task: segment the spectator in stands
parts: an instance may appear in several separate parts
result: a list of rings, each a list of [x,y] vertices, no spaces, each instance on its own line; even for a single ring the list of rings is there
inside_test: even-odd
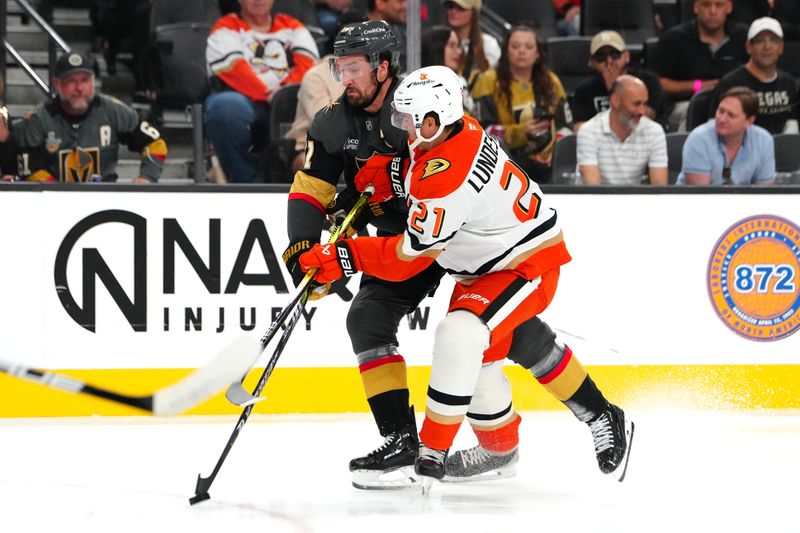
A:
[[[482,31],[480,21],[480,10],[482,6],[482,0],[445,0],[443,3],[446,10],[447,24],[456,32],[464,54],[462,67],[457,71],[472,85],[477,75],[495,67],[501,57],[501,48],[496,39],[490,35]]]
[[[512,28],[504,41],[497,68],[480,75],[471,93],[478,107],[477,118],[488,131],[506,143],[515,162],[520,165],[535,182],[542,183],[549,181],[551,174],[551,164],[557,129],[568,126],[571,119],[564,89],[558,77],[548,69],[535,30],[532,26],[524,24]]]
[[[576,36],[580,34],[580,24],[581,0],[552,0],[553,5],[558,19],[556,25],[558,35],[565,36]]]
[[[156,128],[140,120],[135,110],[116,99],[95,93],[95,62],[89,57],[74,52],[60,56],[55,66],[53,86],[56,96],[52,101],[38,105],[30,116],[21,122],[15,132],[21,163],[20,174],[28,181],[92,182],[112,182],[117,180],[116,169],[119,143],[124,143],[130,150],[141,153],[140,175],[133,179],[134,183],[153,183],[159,180],[167,152],[167,146]]]
[[[786,40],[800,40],[800,3],[796,0],[734,0],[732,18],[748,25],[755,19],[767,16],[777,19],[782,25]]]
[[[747,61],[745,47],[747,27],[727,19],[732,9],[731,0],[694,0],[693,7],[695,18],[665,31],[660,37],[654,55],[654,69],[660,77],[663,91],[677,103],[669,118],[670,129],[674,131],[685,129],[686,113],[690,97],[701,90],[713,88],[722,76]]]
[[[668,109],[667,103],[663,95],[658,76],[650,70],[629,68],[630,54],[626,49],[625,41],[618,32],[607,30],[596,34],[591,41],[589,63],[595,73],[576,87],[571,104],[576,131],[585,122],[597,114],[609,108],[610,90],[615,81],[623,74],[631,74],[644,82],[647,87],[649,97],[645,113],[648,118],[655,120],[663,125],[666,124]]]
[[[400,42],[401,53],[400,57],[401,71],[405,71],[406,39],[406,23],[408,4],[407,0],[367,0],[368,11],[367,16],[368,20],[383,20],[389,23],[393,32]]]
[[[149,25],[151,6],[151,0],[94,0],[90,10],[90,17],[94,31],[102,40],[103,53],[107,70],[110,75],[116,74],[116,59],[119,52],[127,51],[132,54],[130,69],[135,81],[136,97],[146,98],[142,93],[148,88],[145,74],[147,70],[145,52],[149,44]]]
[[[460,68],[463,55],[458,39],[454,31],[448,26],[439,25],[430,27],[422,32],[421,39],[421,66],[444,65],[457,72]],[[463,104],[465,112],[471,115],[475,112],[474,102],[467,88],[467,82],[461,75]]]
[[[688,137],[683,149],[682,169],[677,180],[678,184],[698,185],[749,184],[767,184],[773,182],[776,175],[773,138],[768,131],[754,124],[759,105],[757,93],[746,87],[735,87],[722,94],[714,119],[694,129]]]
[[[17,154],[15,144],[11,134],[11,123],[9,119],[8,108],[0,101],[0,181],[14,181],[17,177]],[[4,85],[3,79],[0,75],[0,94],[2,94]]]
[[[352,6],[352,0],[314,0],[320,25],[324,32],[331,38],[335,36],[339,29],[340,25],[339,20],[342,14],[346,12]]]
[[[796,83],[793,77],[777,68],[778,61],[784,50],[783,33],[780,23],[774,18],[764,17],[755,20],[750,26],[746,48],[750,58],[746,64],[725,75],[715,87],[710,108],[710,118],[714,118],[720,95],[732,87],[740,86],[749,87],[758,95],[759,107],[755,123],[773,134],[788,132],[795,133],[799,130],[796,118],[796,108],[798,101]]]
[[[298,102],[293,124],[286,137],[295,140],[295,149],[296,153],[291,168],[292,175],[303,166],[304,161],[308,129],[316,113],[339,98],[344,90],[344,85],[333,77],[330,64],[333,55],[329,54],[324,57],[313,67],[306,72],[298,91]],[[350,24],[366,21],[366,17],[358,12],[350,10],[343,13],[339,20],[340,25],[336,31],[337,34],[344,27]]]
[[[647,175],[651,185],[668,185],[668,163],[665,133],[661,126],[647,117],[646,112],[648,97],[646,85],[639,79],[630,75],[622,75],[612,84],[609,110],[601,112],[583,125],[578,132],[577,147],[578,168],[582,183],[589,185],[639,185]]]
[[[206,56],[209,68],[218,90],[206,99],[204,121],[207,134],[215,149],[228,181],[239,183],[264,181],[264,176],[250,157],[251,146],[255,151],[261,148],[269,141],[269,103],[273,94],[281,87],[289,84],[300,83],[305,73],[318,59],[318,50],[310,33],[299,21],[285,14],[271,14],[273,0],[241,0],[241,14],[231,13],[220,18],[212,28],[208,38]]]

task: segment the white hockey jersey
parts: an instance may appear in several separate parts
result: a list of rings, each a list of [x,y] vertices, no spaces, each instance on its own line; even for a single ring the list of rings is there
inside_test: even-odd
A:
[[[436,261],[458,279],[465,279],[500,270],[519,270],[527,279],[531,279],[570,260],[555,211],[547,202],[540,189],[505,153],[494,138],[486,134],[476,120],[465,116],[463,129],[445,142],[426,152],[416,150],[405,179],[405,187],[410,207],[402,253],[408,256],[417,256],[429,249],[443,250]]]

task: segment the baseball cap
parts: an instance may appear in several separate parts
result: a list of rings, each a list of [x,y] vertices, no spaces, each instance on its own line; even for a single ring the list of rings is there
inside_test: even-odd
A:
[[[54,75],[57,78],[62,78],[70,75],[76,72],[82,72],[95,73],[95,62],[93,58],[72,51],[71,53],[65,54],[58,58],[55,66]]]
[[[456,4],[463,8],[468,10],[473,8],[477,9],[481,9],[482,5],[482,0],[444,0],[442,4],[452,3]]]
[[[747,38],[750,41],[763,31],[769,31],[771,32],[783,40],[784,34],[781,25],[778,20],[770,17],[762,17],[753,21],[749,28]]]
[[[590,55],[594,55],[599,49],[605,46],[608,46],[613,48],[620,52],[625,52],[625,42],[621,35],[618,32],[610,30],[605,30],[598,33],[592,38],[590,46]]]

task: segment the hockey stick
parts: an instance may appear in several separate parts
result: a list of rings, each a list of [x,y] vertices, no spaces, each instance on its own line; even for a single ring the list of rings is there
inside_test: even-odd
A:
[[[264,350],[272,339],[280,326],[288,320],[278,346],[270,359],[270,363],[279,356],[300,317],[308,299],[311,285],[316,269],[311,269],[302,280],[295,290],[289,302],[270,326],[261,339],[262,350]],[[348,230],[356,217],[367,203],[374,191],[374,187],[368,186],[355,203],[338,227],[332,227],[328,243],[337,242]],[[226,397],[232,404],[243,407],[259,401],[259,393],[250,394],[243,388],[243,381],[232,383],[226,391]]]
[[[30,368],[17,363],[0,361],[0,372],[62,390],[94,396],[149,412],[157,416],[171,416],[186,410],[206,399],[226,385],[244,375],[255,362],[260,354],[260,346],[255,340],[243,336],[232,343],[219,353],[209,364],[196,370],[181,380],[146,396],[132,396],[86,383],[77,379],[47,371]]]
[[[260,377],[252,395],[243,390],[240,383],[234,383],[231,387],[236,389],[241,388],[245,395],[251,396],[251,400],[247,403],[234,428],[218,460],[209,476],[205,478],[198,474],[194,496],[189,499],[191,505],[210,499],[208,491],[221,468],[226,458],[259,398],[273,370],[294,327],[301,315],[308,298],[311,285],[316,269],[311,269],[306,275],[298,286],[297,294],[284,309],[286,316],[291,314],[291,318],[277,346]],[[328,243],[336,242],[348,229],[352,224],[355,218],[366,204],[374,191],[373,187],[369,186],[361,195],[343,221],[333,232]],[[275,331],[286,319],[279,321],[280,315],[262,338],[260,348],[262,352],[270,340],[263,341],[270,332]]]

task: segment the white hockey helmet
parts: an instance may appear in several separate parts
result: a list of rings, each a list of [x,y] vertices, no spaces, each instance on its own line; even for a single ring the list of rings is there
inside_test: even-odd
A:
[[[412,150],[422,142],[434,141],[442,132],[445,126],[453,124],[464,116],[462,86],[459,76],[450,68],[443,66],[430,66],[418,69],[406,76],[395,91],[393,101],[392,123],[398,128],[417,135],[411,146]],[[431,138],[424,138],[420,131],[425,115],[432,112],[436,113],[440,125],[438,131]]]

